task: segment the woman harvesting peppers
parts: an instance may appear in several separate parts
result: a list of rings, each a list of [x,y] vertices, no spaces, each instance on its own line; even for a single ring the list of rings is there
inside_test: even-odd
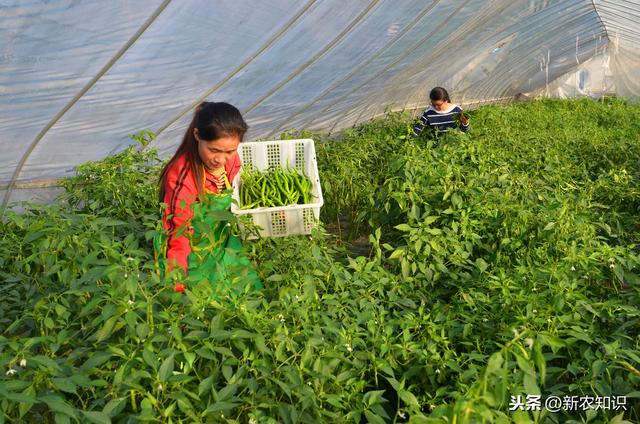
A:
[[[160,270],[164,272],[164,261],[168,262],[168,272],[179,266],[190,281],[209,280],[214,288],[227,284],[239,271],[256,288],[262,286],[250,263],[242,254],[240,241],[233,233],[231,224],[224,218],[231,205],[231,182],[240,169],[241,164],[237,149],[246,132],[248,127],[237,108],[225,102],[203,102],[197,107],[193,118],[175,154],[162,170],[160,180],[159,200],[167,205],[162,218],[163,233],[155,241]],[[175,286],[176,291],[184,291],[185,284],[180,283]]]

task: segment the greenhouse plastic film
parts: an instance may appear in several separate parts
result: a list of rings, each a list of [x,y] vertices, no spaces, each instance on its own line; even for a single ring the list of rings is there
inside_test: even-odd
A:
[[[360,0],[351,2],[275,0],[266,2],[150,1],[4,2],[0,8],[0,43],[3,55],[0,64],[0,141],[2,145],[0,184],[9,199],[14,182],[60,178],[71,173],[74,166],[118,152],[132,142],[127,135],[145,129],[160,133],[155,143],[165,157],[174,153],[199,101],[227,101],[242,110],[250,127],[246,140],[275,136],[290,128],[336,131],[379,115],[388,109],[426,107],[430,88],[439,84],[449,89],[455,103],[475,104],[525,93],[540,95],[594,95],[606,91],[633,99],[640,96],[640,0],[519,1],[443,0],[398,2],[390,0]],[[597,61],[609,66],[601,73],[594,70]]]

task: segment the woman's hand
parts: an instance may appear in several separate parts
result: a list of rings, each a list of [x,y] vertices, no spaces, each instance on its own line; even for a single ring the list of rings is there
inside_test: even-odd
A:
[[[459,116],[460,120],[461,123],[466,126],[468,123],[468,119],[464,114],[464,112],[460,112]]]

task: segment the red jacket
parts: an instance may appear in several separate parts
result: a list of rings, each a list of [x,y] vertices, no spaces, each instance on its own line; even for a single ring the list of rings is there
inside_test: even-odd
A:
[[[197,201],[198,193],[195,180],[185,154],[182,154],[171,166],[166,173],[164,203],[168,204],[163,217],[163,226],[168,233],[167,248],[167,256],[170,271],[177,263],[186,273],[188,266],[188,257],[191,251],[189,241],[185,235],[175,236],[176,231],[186,225],[188,226],[193,213],[190,207],[193,202]],[[226,163],[225,168],[228,180],[231,183],[241,167],[241,161],[237,153]],[[206,180],[205,187],[212,192],[217,192],[217,188],[210,173],[206,171]]]

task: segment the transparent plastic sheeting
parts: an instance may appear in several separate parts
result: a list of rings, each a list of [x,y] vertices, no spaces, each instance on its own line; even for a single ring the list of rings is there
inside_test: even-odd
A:
[[[3,201],[22,199],[69,174],[76,165],[120,151],[131,142],[127,135],[147,128],[159,134],[154,146],[165,156],[175,151],[197,103],[203,100],[226,101],[239,107],[251,127],[246,139],[277,138],[281,132],[291,128],[335,131],[382,114],[385,110],[425,107],[430,87],[441,85],[449,89],[455,103],[470,104],[526,94],[570,97],[615,94],[632,98],[640,97],[640,0],[510,0],[500,1],[470,0],[275,0],[269,1],[233,0],[46,1],[0,0],[0,192]]]
[[[579,68],[558,78],[543,88],[534,93],[528,93],[531,95],[545,95],[554,97],[565,98],[582,97],[586,96],[594,98],[598,98],[613,93],[615,88],[613,77],[611,73],[610,60],[608,56],[597,56],[581,64]]]

